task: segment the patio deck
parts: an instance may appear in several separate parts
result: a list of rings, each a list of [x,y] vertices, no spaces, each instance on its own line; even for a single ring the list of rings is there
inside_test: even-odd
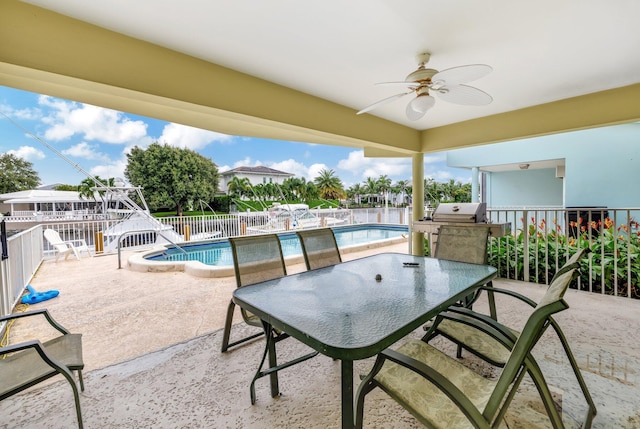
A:
[[[142,427],[165,428],[190,427],[323,428],[340,426],[339,388],[340,364],[322,356],[281,372],[281,398],[270,398],[267,379],[257,382],[257,405],[250,405],[248,386],[262,349],[262,341],[257,341],[226,354],[218,352],[227,303],[235,286],[235,278],[203,279],[178,272],[162,273],[138,273],[126,269],[118,270],[116,255],[61,262],[45,261],[31,284],[37,291],[59,289],[61,296],[31,307],[49,309],[56,319],[73,332],[83,332],[86,391],[81,395],[85,428],[119,428]],[[556,317],[569,340],[598,408],[594,424],[596,428],[640,428],[640,395],[638,370],[640,357],[640,334],[636,328],[640,301],[604,296],[570,290],[565,297],[571,308]],[[49,382],[0,402],[0,427],[66,428],[75,426],[73,402],[69,385],[59,377]],[[559,345],[551,332],[547,332],[537,356],[561,405],[569,427],[579,427],[585,405]],[[422,426],[380,391],[367,396],[365,427],[417,428]],[[504,427],[515,428],[548,427],[538,413],[540,407],[534,388],[525,385]],[[516,289],[536,300],[544,293],[545,286],[499,279],[495,286]],[[498,302],[501,319],[517,326],[523,321],[523,307],[502,305]],[[27,327],[17,322],[12,329],[12,344],[39,332],[45,324]],[[304,346],[291,339],[281,346],[282,356],[299,354]],[[406,243],[344,256],[349,260],[380,250],[406,252]],[[493,371],[467,355],[464,360],[491,375]],[[355,370],[360,373],[368,372],[370,360],[356,362]],[[287,267],[290,274],[305,269],[302,264]],[[251,328],[239,324],[234,333]]]

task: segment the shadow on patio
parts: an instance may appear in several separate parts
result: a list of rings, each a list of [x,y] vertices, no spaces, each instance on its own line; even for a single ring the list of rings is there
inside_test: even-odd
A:
[[[137,301],[136,325],[127,319],[111,318],[94,333],[87,325],[85,391],[81,396],[85,428],[129,428],[133,427],[174,428],[247,428],[317,428],[340,427],[340,364],[322,355],[280,373],[281,398],[270,398],[268,378],[257,382],[257,405],[251,406],[248,387],[263,346],[262,339],[223,355],[219,351],[222,331],[216,329],[184,337],[190,339],[169,341],[141,355],[119,363],[95,364],[93,347],[119,357],[125,348],[137,349],[131,342],[136,336],[143,338],[148,329],[169,333],[172,326],[193,325],[199,308],[180,318],[164,313],[167,327],[157,325],[149,327],[144,314],[157,310],[152,299]],[[635,328],[640,302],[628,299],[604,296],[569,290],[565,298],[571,308],[556,317],[569,340],[598,409],[593,426],[597,428],[640,428],[640,402],[638,398],[640,335]],[[53,382],[0,402],[0,427],[67,428],[76,426],[71,390],[66,382],[57,379]],[[553,330],[548,330],[536,354],[569,427],[579,427],[587,407]],[[420,424],[382,392],[376,391],[366,398],[365,427],[418,428]],[[514,428],[550,427],[539,413],[542,407],[531,384],[526,383],[516,397],[505,427]],[[178,289],[173,306],[192,305],[187,298],[181,298],[179,288],[188,280],[179,273],[154,274],[148,274],[156,284],[165,279]],[[521,282],[498,280],[494,285],[517,290],[536,300],[544,293],[545,287]],[[514,307],[498,301],[499,317],[518,328],[525,315],[524,307]],[[67,318],[60,302],[51,301],[50,309],[55,317],[73,331],[83,333],[73,317]],[[281,359],[300,354],[305,346],[291,339],[281,345]],[[465,362],[492,376],[494,371],[465,353]],[[369,359],[355,363],[355,373],[367,373],[373,361]],[[229,291],[214,298],[226,306]],[[234,335],[251,328],[241,325],[235,328]],[[49,282],[39,277],[40,290]],[[109,299],[102,306],[118,306]],[[218,280],[205,279],[204,287]],[[452,351],[452,347],[443,342],[437,343]],[[87,306],[92,308],[96,304],[88,301]],[[80,309],[69,305],[73,312]]]

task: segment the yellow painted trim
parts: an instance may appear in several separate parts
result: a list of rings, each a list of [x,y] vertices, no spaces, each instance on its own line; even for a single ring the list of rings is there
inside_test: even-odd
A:
[[[571,98],[495,115],[426,130],[422,134],[422,151],[426,153],[498,142],[520,139],[617,124],[633,122],[640,120],[640,84],[627,86]]]
[[[227,134],[359,147],[393,148],[405,151],[418,151],[420,147],[420,131],[369,115],[357,116],[355,110],[323,99],[111,31],[15,0],[0,0],[0,59],[0,84],[180,123]]]

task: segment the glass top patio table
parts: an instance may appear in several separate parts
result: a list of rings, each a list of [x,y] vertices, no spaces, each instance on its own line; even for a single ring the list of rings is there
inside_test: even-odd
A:
[[[258,316],[267,324],[281,330],[325,355],[342,360],[342,428],[353,427],[353,361],[373,356],[407,335],[446,308],[496,276],[496,269],[492,267],[396,253],[383,253],[236,289],[233,294],[233,302]]]

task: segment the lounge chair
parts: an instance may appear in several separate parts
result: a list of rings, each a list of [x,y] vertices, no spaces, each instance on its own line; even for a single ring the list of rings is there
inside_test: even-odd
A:
[[[89,256],[93,256],[89,250],[89,247],[84,239],[63,240],[58,232],[52,229],[44,229],[44,236],[56,252],[56,262],[58,261],[59,257],[64,255],[66,261],[72,253],[79,260],[81,251],[85,251]]]
[[[81,390],[85,390],[81,371],[84,367],[82,352],[81,334],[72,334],[52,318],[46,309],[41,309],[33,311],[18,313],[0,317],[0,323],[7,322],[15,319],[43,315],[53,328],[63,334],[44,342],[36,339],[0,348],[0,400],[3,400],[58,374],[64,376],[72,387],[79,429],[83,428],[79,394],[72,372],[76,370]],[[2,355],[6,355],[3,360]]]

